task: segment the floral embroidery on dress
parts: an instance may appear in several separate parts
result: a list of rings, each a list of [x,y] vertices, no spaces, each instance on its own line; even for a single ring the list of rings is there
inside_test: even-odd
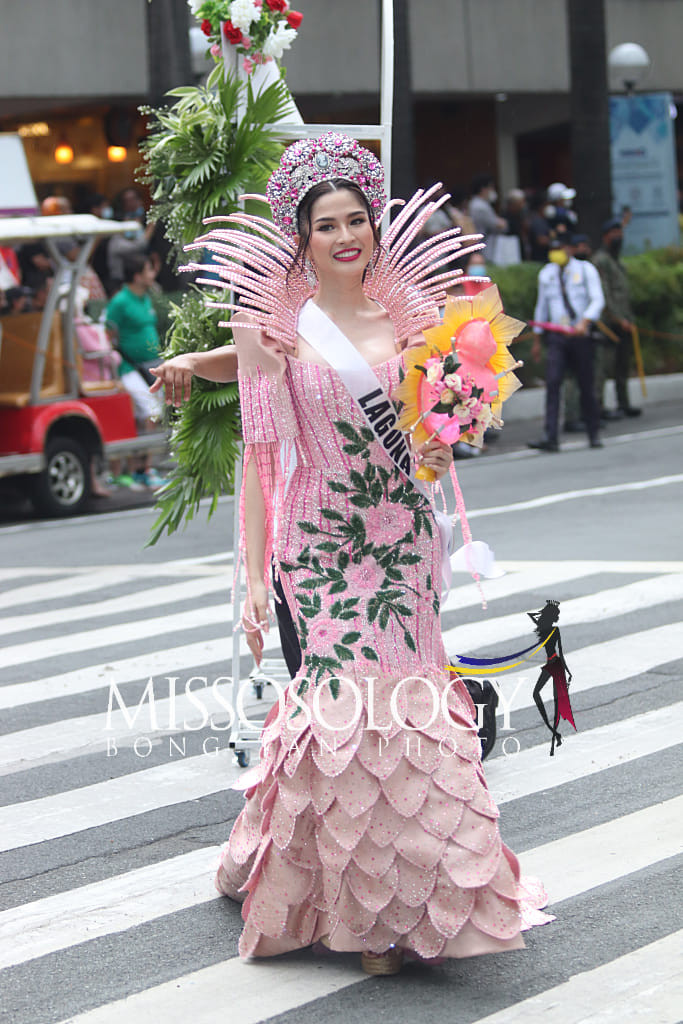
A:
[[[319,513],[327,525],[301,520],[297,525],[310,539],[294,562],[281,561],[280,568],[284,573],[305,572],[294,590],[297,613],[297,629],[303,656],[303,678],[299,680],[298,693],[302,696],[310,684],[331,673],[343,673],[345,663],[359,661],[378,662],[377,652],[362,641],[362,633],[353,623],[375,623],[384,632],[392,621],[410,652],[417,651],[412,629],[413,610],[403,600],[406,591],[419,592],[405,580],[404,569],[421,561],[415,550],[416,539],[423,530],[431,538],[435,534],[429,501],[404,478],[395,466],[390,469],[372,462],[370,446],[376,440],[372,431],[340,420],[333,424],[344,439],[343,452],[365,459],[365,471],[350,470],[348,482],[328,480],[330,490],[344,496],[351,506],[367,511],[346,516],[334,508],[322,508]],[[429,572],[424,584],[432,599],[433,612],[438,615],[441,599]],[[339,679],[330,680],[331,694],[338,696]],[[356,596],[344,599],[347,589]]]

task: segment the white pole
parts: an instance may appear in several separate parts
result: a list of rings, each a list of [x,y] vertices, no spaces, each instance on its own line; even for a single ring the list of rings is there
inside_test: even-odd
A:
[[[391,166],[393,107],[394,67],[394,19],[393,0],[382,0],[381,33],[381,70],[380,93],[380,119],[382,131],[382,141],[381,156],[384,169],[387,195],[391,199]]]

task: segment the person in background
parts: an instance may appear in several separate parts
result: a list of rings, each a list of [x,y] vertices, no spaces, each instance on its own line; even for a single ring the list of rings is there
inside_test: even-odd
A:
[[[18,286],[13,286],[4,291],[0,289],[0,316],[19,314],[30,310],[30,290],[26,288]]]
[[[53,195],[45,198],[41,204],[41,216],[68,215],[73,213],[73,208],[69,199],[65,196]]]
[[[162,411],[162,402],[158,395],[150,393],[151,376],[147,379],[151,366],[157,366],[161,360],[159,354],[160,341],[157,329],[157,317],[149,293],[154,281],[154,269],[150,258],[140,253],[132,253],[124,259],[124,285],[108,304],[105,315],[107,322],[116,328],[118,336],[117,348],[122,357],[119,373],[122,382],[132,399],[136,421],[141,431],[151,431],[157,428],[157,421]],[[166,483],[151,465],[148,452],[133,474],[133,483],[155,489]],[[116,474],[113,483],[130,487],[129,474]]]
[[[457,296],[473,296],[491,283],[487,278],[487,268],[485,258],[482,252],[478,251],[471,254],[466,264],[463,268],[464,274],[460,283],[450,290],[450,294]],[[475,278],[475,280],[465,280],[468,278]]]
[[[599,378],[599,394],[602,401],[605,419],[615,419],[624,416],[635,417],[641,415],[641,409],[631,406],[628,393],[629,366],[633,348],[632,331],[634,319],[630,298],[628,276],[620,257],[623,239],[623,229],[621,218],[613,218],[603,223],[601,231],[601,245],[594,257],[594,263],[599,273],[605,298],[603,318],[606,325],[619,340],[615,343],[608,338],[604,343],[603,358],[604,369]],[[607,410],[604,406],[604,380],[611,376],[615,382],[617,410]]]
[[[508,222],[507,234],[518,238],[520,246],[520,254],[524,259],[528,244],[528,228],[529,216],[525,192],[517,187],[508,191],[503,212],[504,219]]]
[[[124,261],[127,256],[147,254],[150,239],[154,230],[154,224],[146,224],[146,213],[142,195],[137,188],[131,187],[123,190],[118,199],[117,206],[117,219],[123,221],[137,221],[139,226],[121,235],[115,235],[110,238],[107,249],[108,286],[112,295],[124,284]]]
[[[109,239],[104,236],[96,240],[90,258],[90,264],[104,287],[107,296],[111,294],[109,286],[109,273],[107,259],[107,255]],[[113,219],[113,207],[105,195],[100,193],[93,193],[86,197],[81,207],[81,211],[106,220]]]
[[[575,189],[568,187],[560,182],[556,182],[547,187],[547,205],[544,210],[544,215],[550,227],[554,237],[559,238],[564,235],[568,235],[576,231],[577,219],[576,214],[571,208],[576,193]]]
[[[553,325],[545,330],[546,358],[546,386],[545,431],[541,439],[528,442],[529,447],[549,452],[559,451],[558,430],[561,386],[567,370],[571,369],[576,375],[580,392],[583,416],[591,448],[603,447],[599,435],[599,411],[594,389],[594,343],[591,333],[592,324],[600,317],[604,306],[604,298],[598,272],[590,262],[577,260],[574,255],[573,239],[563,238],[549,254],[549,261],[540,271],[538,277],[538,294],[533,321]],[[531,355],[536,362],[540,357],[540,338],[544,331],[542,327],[534,327],[535,338]]]
[[[497,236],[504,233],[508,230],[508,224],[506,220],[498,216],[493,205],[498,197],[493,177],[488,174],[480,174],[473,179],[471,187],[471,195],[468,212],[473,223],[475,232],[481,234],[486,245],[490,246]]]
[[[536,262],[545,263],[547,259],[551,240],[551,228],[543,212],[545,205],[545,197],[543,193],[537,193],[532,196],[529,205],[529,216],[527,228],[527,238],[528,248],[525,258]]]

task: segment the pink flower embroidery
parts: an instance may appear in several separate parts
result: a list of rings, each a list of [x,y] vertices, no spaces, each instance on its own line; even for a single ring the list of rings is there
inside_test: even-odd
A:
[[[350,627],[347,622],[337,620],[327,617],[318,617],[311,627],[308,636],[308,651],[322,652],[326,653],[330,651],[335,643],[339,643],[344,635],[348,632]]]
[[[389,505],[384,503],[369,509],[366,518],[366,532],[369,540],[376,544],[394,544],[413,528],[413,517],[409,510],[398,504]]]
[[[385,575],[384,571],[372,557],[368,556],[358,565],[352,564],[345,570],[344,577],[346,582],[352,592],[363,592],[376,593],[382,585]]]

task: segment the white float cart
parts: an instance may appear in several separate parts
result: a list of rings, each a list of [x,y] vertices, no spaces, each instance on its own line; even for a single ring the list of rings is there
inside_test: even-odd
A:
[[[391,196],[391,162],[393,107],[394,55],[394,23],[393,0],[381,0],[380,109],[380,124],[308,124],[284,122],[273,126],[277,135],[284,140],[291,141],[303,138],[316,138],[332,130],[342,132],[356,139],[379,142],[381,160],[384,170],[387,196]],[[260,729],[249,727],[240,715],[238,700],[241,677],[241,661],[240,642],[242,630],[238,628],[243,597],[242,572],[235,555],[235,573],[232,608],[232,699],[233,725],[228,744],[234,751],[238,764],[244,768],[250,763],[250,750],[260,748]],[[290,678],[283,658],[264,658],[259,668],[254,667],[249,676],[257,699],[262,699],[265,686],[272,680],[285,688]],[[238,459],[235,472],[234,489],[233,549],[236,554],[239,549],[239,499],[242,481],[242,460]],[[244,80],[244,74],[241,65],[237,63],[237,72]]]

